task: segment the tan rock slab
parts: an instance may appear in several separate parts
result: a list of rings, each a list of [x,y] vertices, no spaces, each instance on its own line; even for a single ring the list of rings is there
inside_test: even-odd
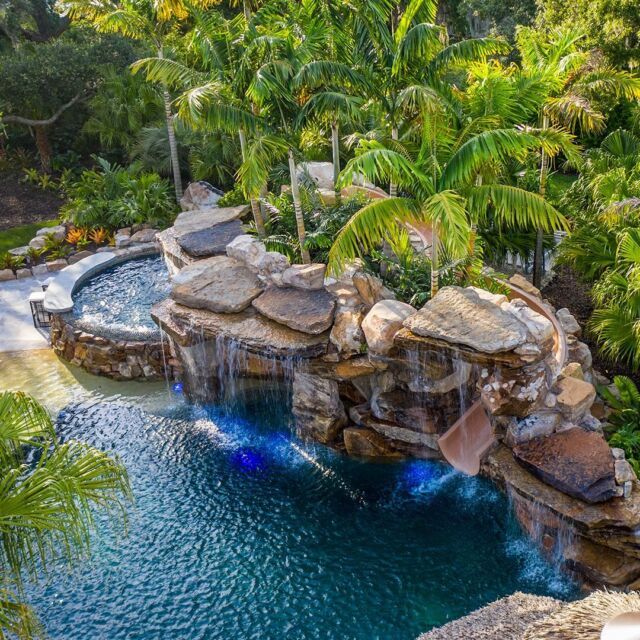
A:
[[[574,422],[578,422],[590,408],[596,397],[596,392],[595,387],[591,384],[575,377],[565,377],[558,382],[556,386],[557,396],[557,405],[567,419]]]
[[[526,343],[528,334],[526,326],[512,314],[480,296],[472,290],[459,287],[444,287],[421,310],[404,321],[404,326],[415,335],[443,340],[449,343],[465,345],[484,353],[496,353],[512,350]]]
[[[412,306],[397,300],[382,300],[373,306],[362,322],[362,328],[370,350],[378,354],[387,354],[391,348],[396,334],[402,327],[406,319],[417,312]]]
[[[247,308],[256,297],[262,293],[263,287],[257,276],[242,263],[232,258],[225,256],[216,256],[195,263],[185,267],[174,277],[172,284],[171,297],[180,304],[194,309],[204,309],[218,313],[237,313]]]
[[[321,334],[332,326],[335,308],[335,298],[325,290],[303,290],[290,287],[281,287],[270,286],[262,295],[253,301],[253,306],[263,315],[294,330],[314,335]]]

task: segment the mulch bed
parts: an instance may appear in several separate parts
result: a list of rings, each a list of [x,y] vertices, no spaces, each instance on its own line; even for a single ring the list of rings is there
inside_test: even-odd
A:
[[[19,182],[23,174],[12,172],[2,172],[0,176],[0,230],[5,230],[17,226],[37,222],[49,220],[56,218],[63,201],[54,191],[40,189],[36,185]]]
[[[624,364],[607,360],[600,355],[597,343],[585,329],[594,307],[589,293],[591,288],[568,266],[557,267],[555,278],[542,290],[544,297],[557,309],[567,307],[583,328],[583,334],[581,338],[589,347],[592,353],[594,368],[604,375],[611,379],[616,375],[624,375],[632,378],[636,383],[640,385],[640,373],[635,374]]]

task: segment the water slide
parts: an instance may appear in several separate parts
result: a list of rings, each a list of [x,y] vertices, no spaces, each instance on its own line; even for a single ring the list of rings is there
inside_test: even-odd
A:
[[[496,441],[490,419],[480,400],[477,400],[448,430],[438,441],[440,449],[445,459],[456,469],[468,475],[478,475],[482,458]],[[554,353],[560,369],[565,363],[567,351],[566,337],[560,324],[553,313],[544,306],[539,299],[508,283],[510,288],[509,299],[519,298],[525,301],[530,308],[549,319],[554,327]]]

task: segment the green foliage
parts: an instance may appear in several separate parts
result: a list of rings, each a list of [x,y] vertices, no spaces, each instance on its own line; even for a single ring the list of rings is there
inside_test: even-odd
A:
[[[131,151],[143,128],[161,122],[164,116],[162,101],[158,87],[146,82],[138,75],[133,75],[127,70],[122,70],[110,65],[104,72],[104,78],[89,103],[90,115],[84,126],[84,131],[98,137],[102,148],[122,150],[123,156]],[[157,171],[157,167],[152,168]]]
[[[615,392],[606,387],[599,387],[599,393],[611,408],[612,412],[608,419],[609,425],[607,432],[610,446],[620,448],[625,451],[625,456],[632,466],[636,474],[640,475],[640,392],[632,380],[624,376],[616,376],[614,380]]]
[[[93,227],[102,226],[115,229],[141,223],[150,223],[155,226],[163,227],[170,224],[176,212],[176,207],[169,183],[156,174],[142,172],[139,166],[133,165],[126,169],[97,157],[98,169],[84,171],[78,180],[68,190],[69,201],[62,209],[63,218],[80,227]]]
[[[8,269],[15,270],[23,267],[25,263],[25,258],[21,256],[15,256],[7,252],[7,253],[0,254],[0,269]]]
[[[220,198],[218,202],[218,206],[223,207],[232,207],[248,203],[247,199],[244,194],[242,187],[238,183],[232,190],[228,191]]]
[[[27,245],[30,240],[35,236],[37,231],[41,228],[55,226],[60,222],[57,220],[50,220],[48,221],[38,222],[11,228],[6,230],[0,231],[0,253],[19,247]]]
[[[0,591],[0,637],[42,638],[42,630],[34,613],[25,602],[25,581],[38,581],[50,566],[61,560],[75,563],[86,557],[90,549],[90,534],[95,528],[94,511],[100,510],[111,516],[114,524],[126,522],[125,507],[131,496],[127,473],[121,463],[99,450],[83,443],[71,440],[63,443],[57,439],[52,421],[46,410],[33,399],[21,393],[5,392],[0,395],[0,569],[2,576]]]
[[[617,0],[613,2],[609,0],[538,0],[539,8],[539,23],[546,28],[569,27],[579,29],[587,34],[587,46],[601,49],[612,64],[630,68],[637,67],[640,62],[640,14],[636,0]]]

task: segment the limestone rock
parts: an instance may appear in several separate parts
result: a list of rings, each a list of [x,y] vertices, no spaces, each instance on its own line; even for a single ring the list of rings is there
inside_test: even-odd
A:
[[[11,269],[4,269],[0,270],[0,281],[7,281],[16,279],[16,277],[14,273]]]
[[[255,237],[247,234],[243,234],[236,237],[227,245],[226,250],[227,255],[243,262],[248,266],[252,268],[257,272],[260,262],[267,251],[265,245]]]
[[[321,263],[307,264],[293,265],[284,271],[282,275],[283,284],[298,288],[311,290],[322,289],[324,285],[324,280],[326,269],[326,265]]]
[[[21,279],[28,278],[32,276],[32,271],[28,268],[19,268],[21,269],[17,269],[16,274],[17,279]]]
[[[24,246],[23,246],[12,249],[9,250],[8,253],[14,256],[21,257],[26,257],[29,249],[28,245]]]
[[[561,420],[561,415],[553,412],[538,412],[519,420],[513,420],[508,426],[505,438],[505,443],[511,447],[532,440],[532,439],[552,434],[560,424]]]
[[[581,333],[581,327],[575,318],[567,308],[561,308],[556,312],[556,316],[566,334],[570,335],[579,336]]]
[[[40,264],[38,265],[34,265],[31,270],[33,275],[36,276],[42,276],[48,274],[48,269],[46,264]]]
[[[527,342],[527,327],[511,313],[486,300],[481,299],[473,290],[456,287],[444,287],[418,312],[404,321],[404,327],[416,335],[445,341],[449,343],[465,345],[484,353],[495,353],[512,350]]]
[[[65,259],[59,259],[55,260],[46,262],[47,270],[50,272],[54,272],[59,271],[65,268],[68,264]]]
[[[576,362],[571,362],[564,367],[561,372],[559,376],[565,377],[569,377],[584,381],[584,373],[580,364]]]
[[[69,264],[74,264],[78,262],[83,259],[93,255],[93,252],[88,250],[83,250],[71,255],[68,259]]]
[[[362,327],[369,349],[378,354],[386,354],[392,348],[395,335],[402,327],[404,322],[417,311],[412,306],[397,300],[382,300],[374,305],[364,319]]]
[[[372,306],[382,300],[396,298],[395,294],[385,286],[380,278],[364,272],[357,272],[352,276],[352,281],[364,303],[368,306]]]
[[[223,192],[215,188],[206,181],[197,181],[189,184],[180,201],[180,205],[184,211],[211,208],[217,206],[217,202],[222,197]]]
[[[360,352],[365,341],[364,334],[361,326],[363,322],[364,316],[363,312],[346,309],[341,309],[336,312],[333,326],[330,335],[330,342],[335,345],[341,355],[348,356],[356,354]]]
[[[293,383],[293,391],[292,412],[296,420],[296,428],[301,437],[307,438],[327,444],[334,441],[347,422],[347,417],[342,403],[339,396],[338,382],[303,373],[296,372]]]
[[[393,444],[401,446],[404,445],[410,445],[420,447],[424,447],[431,450],[438,451],[438,440],[439,436],[436,434],[417,431],[399,426],[394,424],[372,419],[366,419],[365,424],[390,440]]]
[[[263,277],[267,282],[271,281],[277,284],[282,284],[282,275],[289,267],[289,260],[287,256],[278,252],[272,251],[267,251],[261,255],[254,267],[258,274]]]
[[[281,288],[270,285],[261,296],[253,301],[253,306],[264,316],[298,331],[311,334],[321,334],[332,326],[335,307],[335,299],[325,290],[308,291],[289,287]]]
[[[372,429],[355,427],[346,427],[343,432],[345,447],[348,454],[353,456],[369,458],[401,458],[402,454],[393,449],[388,441],[383,437]]]
[[[557,397],[557,405],[567,419],[573,422],[579,422],[590,408],[596,396],[596,391],[593,385],[589,383],[574,377],[567,377],[560,380],[556,385]]]
[[[155,242],[155,241],[158,234],[158,230],[151,228],[142,229],[134,233],[130,237],[130,242],[131,244]]]
[[[66,237],[66,227],[63,225],[58,225],[53,227],[47,227],[40,229],[36,232],[36,237],[51,237],[58,241],[63,241]]]
[[[420,394],[408,393],[399,389],[391,391],[385,391],[373,394],[370,401],[372,413],[378,419],[386,422],[393,423],[405,428],[421,433],[433,434],[437,432],[436,421],[432,413],[426,405],[426,402],[420,402],[424,398]]]
[[[567,335],[568,359],[569,362],[576,362],[581,365],[584,373],[590,372],[592,367],[592,355],[588,346],[588,345],[580,341],[575,336]]]
[[[226,252],[227,245],[239,236],[243,234],[242,223],[238,220],[232,220],[217,225],[187,233],[177,237],[177,241],[180,247],[190,255],[196,257],[204,257],[223,254]]]
[[[234,207],[228,207],[209,209],[197,209],[180,213],[175,219],[173,227],[177,235],[180,235],[207,228],[215,226],[222,223],[241,219],[251,210],[247,204]]]
[[[37,236],[30,240],[28,244],[29,248],[39,249],[43,249],[45,245],[45,240],[44,236]]]
[[[204,309],[218,313],[237,313],[247,308],[256,297],[262,293],[263,288],[257,276],[238,260],[224,256],[216,256],[195,263],[185,267],[173,278],[171,296],[176,302],[191,308]]]
[[[513,452],[516,460],[540,479],[563,492],[590,503],[603,502],[615,495],[615,476],[613,459],[610,449],[602,436],[593,432],[584,431],[578,427],[537,439],[515,446]]]
[[[630,481],[632,482],[636,480],[636,475],[630,463],[626,460],[615,460],[614,464],[615,474],[615,480],[617,484],[621,485],[625,483]]]
[[[496,294],[484,289],[474,286],[466,287],[474,292],[482,299],[491,302],[495,305],[500,306],[504,303],[509,303],[507,296],[503,294]]]
[[[552,324],[546,317],[531,309],[523,299],[515,299],[501,306],[501,308],[512,314],[526,326],[534,342],[539,345],[552,342],[554,335],[554,328]]]
[[[131,235],[129,234],[116,233],[114,237],[115,248],[123,248],[129,246],[131,243]]]
[[[525,277],[520,274],[515,274],[507,281],[511,284],[527,293],[528,293],[537,297],[541,297],[541,291],[528,281]]]

